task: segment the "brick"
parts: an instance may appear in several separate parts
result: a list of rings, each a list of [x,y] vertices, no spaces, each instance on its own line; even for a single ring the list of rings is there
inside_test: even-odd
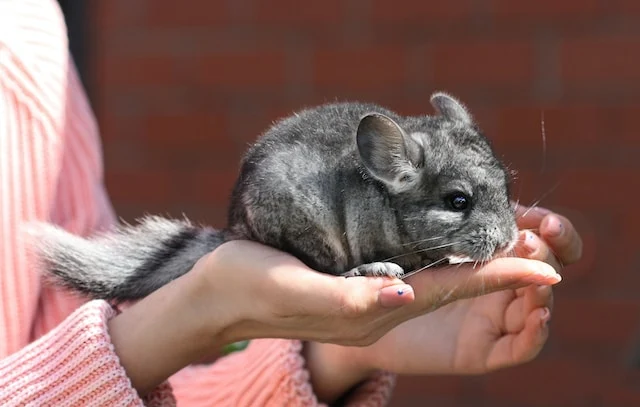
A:
[[[624,354],[625,350],[620,346],[629,345],[637,332],[640,321],[640,300],[594,299],[571,299],[556,295],[552,327],[552,333],[557,344],[570,348],[573,343],[590,346],[594,348],[601,347],[608,347]]]
[[[602,371],[584,361],[550,360],[538,360],[529,364],[496,372],[488,376],[484,389],[483,397],[498,403],[503,402],[509,405],[519,406],[526,402],[529,406],[570,407],[578,407],[587,406],[601,394]]]
[[[177,214],[177,216],[181,216],[185,215],[195,223],[203,225],[208,225],[215,228],[220,229],[224,228],[227,223],[227,204],[217,204],[210,202],[204,202],[194,203],[176,205],[174,210]]]
[[[440,42],[433,45],[429,62],[433,77],[434,84],[438,87],[463,86],[491,88],[492,87],[527,87],[533,80],[535,75],[534,48],[530,42],[502,40],[492,41],[480,41],[468,40],[457,42]]]
[[[196,203],[216,205],[226,207],[234,184],[238,173],[237,168],[231,166],[225,170],[215,171],[192,171],[181,173],[175,173],[173,179],[177,180],[176,189],[176,196],[178,196],[181,202],[187,203],[191,202]]]
[[[225,170],[229,168],[237,168],[241,158],[243,151],[230,140],[226,137],[218,140],[213,140],[207,144],[202,145],[174,143],[168,146],[158,143],[146,143],[147,147],[143,154],[145,168],[166,170],[181,171],[187,170],[216,171]],[[231,145],[229,148],[225,145]]]
[[[104,162],[108,173],[113,172],[117,173],[131,171],[137,172],[145,169],[149,164],[146,152],[148,147],[137,140],[124,138],[110,138],[104,142],[104,147],[103,147],[105,159]]]
[[[542,153],[543,137],[543,124],[542,119],[544,113],[544,132],[549,138],[549,124],[548,115],[543,108],[529,107],[515,107],[504,107],[496,109],[494,113],[496,126],[495,132],[490,136],[495,143],[532,147],[538,147],[538,151]]]
[[[631,147],[637,147],[640,143],[639,131],[637,127],[637,121],[640,116],[640,104],[632,104],[613,108],[602,109],[603,120],[606,124],[606,128],[602,130],[601,136],[606,137],[608,142],[614,141],[624,146]]]
[[[459,403],[463,401],[463,395],[467,381],[464,377],[446,376],[431,376],[427,378],[418,376],[400,376],[390,402],[389,405],[396,406],[415,406],[434,405],[446,407],[451,406],[464,405]]]
[[[613,114],[601,106],[589,105],[580,105],[578,106],[546,107],[501,107],[495,110],[497,129],[492,136],[498,142],[510,145],[514,144],[519,145],[523,144],[538,148],[541,153],[543,144],[545,142],[547,154],[551,154],[555,150],[566,148],[585,148],[589,146],[598,146],[606,139],[611,142],[624,135],[610,131],[616,120],[610,119]],[[623,121],[628,119],[624,117],[627,112],[621,110],[617,115],[616,119]],[[624,124],[619,127],[626,128]]]
[[[176,81],[176,71],[174,68],[175,60],[169,56],[148,56],[142,55],[136,56],[132,55],[126,56],[111,55],[100,60],[101,67],[99,68],[103,76],[99,79],[110,86],[134,87],[149,85],[162,86]]]
[[[637,83],[640,78],[640,37],[594,37],[563,41],[560,48],[560,63],[562,79],[571,83],[583,85],[587,87],[603,87]]]
[[[636,370],[637,371],[623,372],[626,373],[610,380],[611,384],[605,388],[604,394],[602,396],[601,405],[611,407],[634,407],[640,405],[640,391],[638,391],[638,383],[640,383],[640,371]]]
[[[235,51],[200,55],[196,57],[182,60],[183,75],[182,79],[185,83],[233,89],[234,91],[261,88],[276,88],[284,85],[286,81],[286,55],[280,51]]]
[[[230,18],[229,1],[223,0],[190,0],[188,5],[184,4],[179,4],[172,0],[147,0],[147,10],[145,22],[149,27],[174,28],[179,27],[212,26],[226,24]]]
[[[136,117],[119,115],[115,113],[108,103],[105,107],[96,111],[98,115],[101,136],[105,144],[110,144],[119,139],[125,139],[135,137],[140,130],[140,120]]]
[[[472,0],[466,0],[451,2],[404,1],[401,6],[397,3],[384,0],[373,0],[371,6],[371,17],[374,22],[389,22],[405,24],[413,22],[418,22],[422,24],[438,24],[451,23],[452,20],[470,20],[473,16],[474,6],[476,2]]]
[[[624,192],[620,197],[625,202],[633,202],[640,199],[640,192],[629,187],[637,184],[637,175],[621,169],[593,168],[584,168],[579,170],[567,170],[563,179],[563,183],[566,187],[557,189],[553,194],[559,202],[579,204],[582,210],[602,210],[602,208],[607,207],[612,203],[612,196],[619,192]]]
[[[366,89],[371,90],[376,89],[393,88],[408,84],[408,59],[402,47],[374,47],[376,48],[334,49],[320,49],[315,51],[313,57],[313,81],[316,86],[321,87],[362,90]]]
[[[126,29],[135,29],[144,26],[144,12],[147,1],[113,0],[109,1],[102,1],[92,2],[91,7],[94,11],[91,17],[91,22],[96,24],[99,29],[98,32],[103,32],[110,34]]]
[[[635,0],[608,0],[606,3],[606,7],[609,12],[614,13],[618,13],[623,15],[634,14],[640,13],[640,3]]]
[[[253,10],[250,18],[252,22],[275,24],[286,24],[289,26],[296,26],[308,24],[315,24],[319,23],[334,24],[344,20],[347,12],[347,2],[340,0],[325,0],[321,2],[307,2],[302,5],[298,0],[255,0],[253,3]]]
[[[506,0],[489,0],[487,9],[493,15],[511,18],[524,18],[529,19],[552,18],[572,19],[582,16],[597,16],[603,9],[599,0],[567,0],[560,3],[553,0],[544,0],[533,2],[522,2]]]
[[[142,204],[150,202],[166,202],[171,200],[174,195],[173,187],[171,183],[172,178],[171,174],[161,172],[156,170],[152,172],[132,171],[125,171],[121,172],[109,171],[105,174],[106,183],[111,199],[129,204]]]
[[[199,112],[176,112],[178,113],[160,115],[156,114],[150,114],[146,115],[142,118],[143,122],[141,136],[146,139],[149,143],[155,142],[165,148],[172,148],[181,145],[194,145],[198,148],[209,146],[213,147],[222,140],[227,139],[226,135],[228,132],[228,117],[222,112],[213,113]],[[230,148],[229,144],[223,141],[222,148]]]

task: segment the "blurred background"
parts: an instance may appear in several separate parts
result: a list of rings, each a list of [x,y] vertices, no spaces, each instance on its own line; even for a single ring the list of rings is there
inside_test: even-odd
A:
[[[567,269],[564,280],[557,288],[550,340],[539,358],[530,364],[479,377],[401,377],[392,406],[640,406],[640,374],[636,348],[640,342],[640,255],[638,234],[640,219],[635,203],[640,197],[640,5],[638,0],[575,0],[523,2],[508,0],[410,1],[357,0],[304,2],[289,0],[98,0],[86,1],[61,0],[69,25],[72,50],[99,121],[105,152],[106,182],[118,214],[129,221],[146,213],[188,217],[222,227],[225,222],[227,200],[243,151],[273,121],[302,107],[337,100],[375,101],[404,114],[430,114],[429,95],[436,90],[446,90],[466,103],[509,166],[518,172],[513,197],[527,204],[536,202],[569,215],[585,239],[584,261]]]

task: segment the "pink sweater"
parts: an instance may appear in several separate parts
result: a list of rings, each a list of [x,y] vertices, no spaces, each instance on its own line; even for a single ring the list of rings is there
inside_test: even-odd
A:
[[[177,399],[180,406],[317,405],[300,352],[301,342],[286,340],[254,340],[246,350],[221,359],[210,365],[186,368],[142,401],[132,387],[111,345],[106,323],[115,313],[105,301],[83,302],[43,284],[29,257],[21,233],[26,222],[40,219],[55,222],[75,233],[85,235],[113,223],[114,216],[102,183],[102,162],[97,126],[68,54],[66,32],[58,4],[51,0],[0,0],[0,405],[66,406],[77,405],[173,405]],[[388,401],[393,383],[393,375],[380,373],[354,390],[348,400],[348,405],[382,405]]]

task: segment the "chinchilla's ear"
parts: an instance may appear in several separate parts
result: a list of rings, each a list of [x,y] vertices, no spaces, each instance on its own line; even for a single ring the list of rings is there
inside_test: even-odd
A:
[[[421,161],[423,154],[422,147],[414,140],[406,135],[399,125],[389,117],[378,113],[373,113],[365,116],[361,119],[357,131],[357,147],[364,166],[370,175],[384,183],[393,192],[401,192],[410,188],[413,184],[417,177],[417,166]]]
[[[439,114],[451,120],[461,122],[468,125],[473,124],[473,119],[471,115],[461,102],[443,92],[437,92],[432,95],[430,99],[431,104]]]

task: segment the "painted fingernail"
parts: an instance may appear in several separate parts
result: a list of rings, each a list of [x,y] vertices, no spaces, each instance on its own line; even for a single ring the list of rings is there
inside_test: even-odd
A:
[[[381,289],[379,293],[379,297],[380,305],[386,308],[393,308],[404,305],[412,301],[410,295],[413,290],[411,286],[407,285],[396,285],[392,286],[388,286]]]
[[[523,243],[526,250],[528,254],[532,254],[539,249],[540,245],[538,239],[533,232],[527,230],[524,233]]]
[[[555,217],[549,217],[546,222],[546,235],[550,236],[551,237],[559,237],[564,231],[564,227],[562,223],[558,218],[554,216]]]

